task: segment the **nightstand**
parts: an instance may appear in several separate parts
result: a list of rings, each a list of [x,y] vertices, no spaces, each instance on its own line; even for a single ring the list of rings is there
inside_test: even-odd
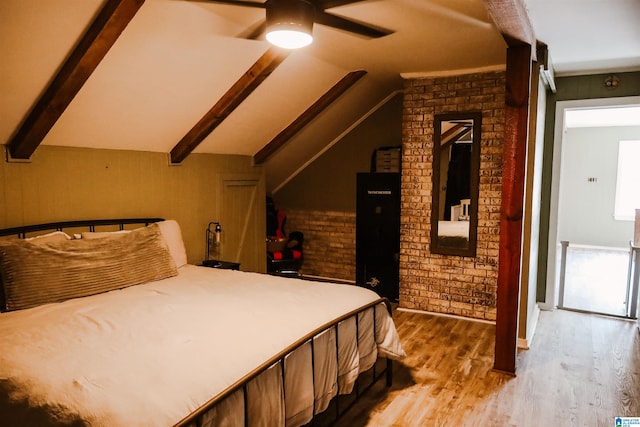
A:
[[[199,265],[212,268],[226,269],[231,270],[239,270],[240,268],[240,263],[232,262],[217,260],[206,260],[201,264]]]

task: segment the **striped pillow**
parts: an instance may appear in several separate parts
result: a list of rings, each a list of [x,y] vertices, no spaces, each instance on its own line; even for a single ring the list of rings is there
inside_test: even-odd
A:
[[[98,239],[84,240],[73,240],[40,244],[22,240],[13,240],[0,243],[0,275],[4,291],[6,310],[17,310],[78,297],[82,297],[177,275],[175,263],[157,225],[153,224],[125,234],[117,234]]]

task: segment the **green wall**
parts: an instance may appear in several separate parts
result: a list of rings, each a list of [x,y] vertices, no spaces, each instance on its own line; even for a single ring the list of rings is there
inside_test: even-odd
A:
[[[368,117],[337,143],[331,147],[279,190],[272,195],[279,208],[330,211],[355,212],[356,196],[356,172],[370,172],[372,152],[377,148],[387,146],[400,146],[402,142],[402,108],[403,98],[402,93],[398,93]]]

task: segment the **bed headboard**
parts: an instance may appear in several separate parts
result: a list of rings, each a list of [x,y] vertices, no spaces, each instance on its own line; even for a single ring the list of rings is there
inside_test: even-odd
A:
[[[155,222],[159,222],[165,220],[162,218],[127,218],[123,219],[108,219],[86,220],[80,220],[57,222],[30,225],[3,229],[0,229],[0,236],[5,236],[16,235],[21,238],[25,237],[27,233],[50,230],[51,231],[63,231],[70,228],[88,228],[89,231],[95,231],[95,227],[100,226],[107,226],[118,225],[119,229],[123,230],[125,225],[132,224],[148,225]]]

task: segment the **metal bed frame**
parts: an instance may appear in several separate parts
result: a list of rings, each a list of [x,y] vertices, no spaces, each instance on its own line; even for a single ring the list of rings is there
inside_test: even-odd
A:
[[[6,236],[15,235],[20,238],[25,238],[27,233],[50,230],[62,231],[71,228],[87,228],[93,232],[97,226],[106,226],[119,225],[119,230],[123,230],[125,225],[136,224],[141,224],[148,225],[155,222],[163,221],[163,218],[126,218],[124,219],[110,219],[88,220],[79,220],[55,222],[16,227],[3,229],[0,229],[0,236]]]
[[[286,395],[284,384],[285,380],[285,358],[299,348],[307,343],[311,344],[312,372],[315,377],[315,369],[314,338],[327,330],[334,329],[336,347],[335,351],[336,363],[338,363],[338,323],[355,316],[356,330],[356,345],[360,330],[358,315],[370,309],[374,309],[373,318],[374,338],[375,340],[376,320],[375,311],[380,304],[384,304],[389,314],[393,314],[390,302],[385,298],[380,298],[323,325],[296,341],[240,379],[221,393],[214,397],[177,423],[174,427],[201,427],[207,412],[237,391],[242,390],[244,397],[244,423],[245,427],[249,426],[249,419],[247,398],[248,394],[247,389],[249,383],[274,365],[280,365],[282,389]],[[314,402],[313,419],[307,426],[316,426],[318,415],[329,413],[333,404],[333,422],[337,421],[344,414],[356,403],[361,396],[382,378],[386,378],[386,386],[390,387],[392,383],[392,359],[378,357],[370,371],[360,373],[351,395],[336,395],[327,409],[323,413],[315,414],[315,398]],[[117,225],[121,231],[126,225],[137,224],[148,225],[152,223],[162,221],[163,218],[144,217],[138,218],[86,220],[63,221],[0,229],[0,236],[9,236],[14,235],[24,239],[28,233],[50,230],[62,231],[72,228],[86,228],[94,232],[96,227]],[[352,395],[353,399],[344,406],[341,405],[341,398]],[[366,376],[370,376],[370,381],[361,385]],[[383,367],[379,367],[381,358]]]
[[[232,385],[223,392],[213,398],[179,422],[173,427],[193,426],[200,427],[207,412],[228,397],[237,391],[242,390],[244,398],[244,427],[250,426],[247,400],[248,394],[247,389],[249,383],[274,365],[278,365],[282,371],[280,378],[282,382],[282,390],[285,390],[284,384],[285,378],[285,358],[306,343],[311,343],[312,372],[315,374],[314,338],[327,330],[334,328],[336,335],[336,347],[335,356],[338,363],[338,324],[343,321],[355,316],[356,324],[356,337],[359,337],[359,329],[358,314],[362,313],[369,309],[373,308],[374,312],[373,319],[373,327],[376,331],[376,321],[375,310],[380,304],[384,304],[390,315],[392,311],[390,302],[385,298],[380,298],[368,304],[343,315],[338,318],[319,327],[284,349],[276,355],[259,366]],[[370,370],[372,371],[371,380],[361,388],[360,381],[364,373],[361,373],[354,387],[355,399],[344,407],[340,407],[340,394],[333,398],[335,411],[333,420],[336,421],[350,409],[360,396],[372,387],[379,380],[384,377],[389,388],[392,384],[392,359],[385,358],[385,367],[379,370],[377,361]],[[315,399],[314,402],[314,417],[308,425],[314,426],[316,419],[315,408]]]

